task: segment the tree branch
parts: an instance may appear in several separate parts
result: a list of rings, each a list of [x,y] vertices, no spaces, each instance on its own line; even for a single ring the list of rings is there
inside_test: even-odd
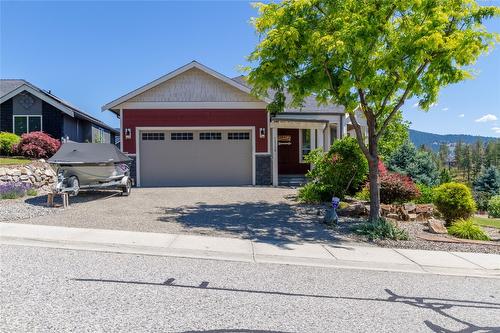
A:
[[[356,138],[361,149],[367,158],[368,159],[372,159],[370,152],[366,146],[366,145],[363,140],[363,136],[361,131],[361,127],[357,121],[355,115],[355,111],[351,112],[348,112],[349,116],[350,119],[356,133]]]
[[[413,86],[420,75],[422,73],[429,63],[429,60],[426,60],[417,70],[414,75],[414,76],[410,81],[407,86],[403,94],[396,105],[388,116],[383,123],[380,129],[376,135],[377,140],[379,139],[386,129],[386,128],[391,120],[399,110],[404,103]]]

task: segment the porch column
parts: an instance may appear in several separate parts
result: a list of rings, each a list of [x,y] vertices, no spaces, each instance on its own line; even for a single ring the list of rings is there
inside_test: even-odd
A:
[[[272,183],[274,187],[278,186],[278,129],[274,127],[272,127]]]
[[[327,125],[323,131],[324,135],[325,141],[323,145],[323,147],[324,151],[328,151],[330,146],[331,141],[332,143],[331,134],[331,129],[329,124],[327,124]]]
[[[342,129],[340,125],[342,124],[340,122],[336,124],[337,128],[336,133],[338,141],[339,140],[342,138]]]
[[[311,128],[310,130],[311,134],[311,150],[315,149],[316,147],[317,149],[316,140],[316,132],[317,132],[315,128]]]
[[[321,148],[324,152],[325,151],[324,142],[324,130],[320,129],[318,129],[316,130],[317,134],[317,147]]]

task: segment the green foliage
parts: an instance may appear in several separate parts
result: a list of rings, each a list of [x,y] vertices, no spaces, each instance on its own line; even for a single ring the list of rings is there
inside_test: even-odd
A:
[[[468,219],[476,210],[476,205],[474,201],[470,190],[466,185],[458,183],[453,182],[447,183],[441,185],[434,190],[434,198],[433,202],[448,224],[449,224],[459,219]]]
[[[26,191],[26,195],[31,196],[36,196],[38,194],[36,189],[32,188],[30,188]]]
[[[378,149],[379,156],[385,161],[402,145],[409,140],[409,127],[410,123],[404,120],[403,117],[402,112],[398,112],[394,117],[393,121],[388,125],[387,129],[384,133],[380,139]]]
[[[13,133],[4,132],[0,132],[0,155],[2,155],[7,156],[12,155],[13,149],[13,145],[17,144],[20,140],[19,136]]]
[[[417,150],[415,146],[409,141],[407,141],[394,151],[387,162],[388,169],[395,172],[408,175],[416,182],[422,184],[429,186],[437,185],[439,177],[438,171],[438,167],[434,160],[431,152],[421,150]]]
[[[496,168],[492,166],[482,171],[473,183],[473,193],[479,210],[485,211],[488,207],[488,202],[492,196],[496,195],[500,193],[500,174]]]
[[[452,182],[453,179],[448,169],[444,168],[443,168],[440,173],[439,178],[439,184],[442,184]]]
[[[456,237],[464,239],[479,240],[490,240],[487,234],[478,226],[474,224],[472,220],[468,219],[467,220],[461,219],[452,224],[448,229],[448,233]]]
[[[408,240],[409,238],[408,233],[404,230],[397,227],[391,223],[386,220],[382,218],[375,222],[370,222],[364,223],[354,230],[358,234],[367,236],[369,240],[381,239],[404,240]]]
[[[304,188],[299,191],[299,198],[306,202],[330,201],[332,196],[336,196],[342,198],[347,194],[352,194],[359,189],[366,177],[368,170],[368,164],[355,139],[347,137],[335,142],[326,153],[319,149],[311,151],[305,158],[306,162],[314,164],[314,168],[307,173],[307,177],[309,182]]]
[[[260,16],[251,20],[259,37],[259,43],[248,59],[253,63],[248,78],[254,94],[268,97],[270,91],[278,92],[273,95],[272,112],[282,111],[287,103],[292,106],[300,106],[306,97],[314,96],[321,104],[336,104],[344,107],[350,118],[354,128],[358,133],[362,130],[355,115],[358,110],[368,121],[368,145],[359,137],[358,143],[364,154],[370,162],[370,175],[376,176],[378,157],[378,143],[407,99],[413,98],[417,100],[421,109],[426,110],[435,102],[442,87],[472,77],[472,66],[480,55],[490,50],[499,37],[498,33],[489,33],[482,24],[487,19],[500,15],[500,8],[493,6],[481,6],[471,0],[433,0],[369,1],[349,0],[339,1],[317,0],[291,0],[256,4]],[[374,210],[377,203],[372,202],[371,219],[379,213]],[[288,102],[284,97],[285,91],[292,96]],[[378,191],[377,185],[373,184],[373,190]]]
[[[500,218],[500,195],[496,195],[491,198],[488,203],[488,215],[491,217],[496,218]]]
[[[417,184],[417,187],[420,192],[420,197],[414,200],[414,203],[419,204],[428,204],[433,203],[434,193],[434,188],[423,184]]]
[[[359,200],[366,201],[370,201],[370,193],[369,188],[368,186],[364,186],[360,191],[355,194],[355,198]]]

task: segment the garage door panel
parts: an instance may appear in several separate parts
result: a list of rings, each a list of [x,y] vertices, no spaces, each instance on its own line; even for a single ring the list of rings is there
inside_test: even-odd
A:
[[[147,138],[141,136],[140,149],[140,170],[142,186],[182,186],[225,185],[241,185],[252,184],[252,140],[228,140],[229,133],[240,132],[250,133],[250,131],[233,130],[219,131],[161,131],[165,140],[146,140],[153,137],[150,133]],[[192,140],[171,140],[171,133],[186,132],[193,133]],[[212,132],[221,133],[220,140],[200,140],[200,133]],[[203,135],[205,138],[210,135]],[[179,138],[180,134],[175,136]]]

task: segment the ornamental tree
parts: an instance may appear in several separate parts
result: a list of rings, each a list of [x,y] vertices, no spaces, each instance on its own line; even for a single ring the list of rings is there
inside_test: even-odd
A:
[[[481,54],[489,50],[499,38],[497,34],[487,32],[482,25],[484,20],[500,14],[500,9],[493,6],[481,6],[471,0],[288,0],[278,3],[256,4],[260,15],[251,22],[262,39],[248,58],[254,63],[249,74],[249,81],[255,94],[266,96],[270,89],[274,91],[273,100],[268,107],[269,111],[276,112],[283,110],[286,102],[284,92],[288,91],[293,97],[292,104],[300,105],[306,96],[314,95],[320,103],[334,103],[344,107],[356,132],[358,144],[369,162],[370,196],[371,206],[370,221],[379,220],[380,201],[379,176],[377,169],[379,158],[378,142],[407,99],[412,98],[417,99],[421,109],[426,110],[436,101],[440,87],[471,77],[469,65],[473,64]],[[361,128],[355,115],[356,110],[364,116],[368,125],[368,136],[363,137]]]

